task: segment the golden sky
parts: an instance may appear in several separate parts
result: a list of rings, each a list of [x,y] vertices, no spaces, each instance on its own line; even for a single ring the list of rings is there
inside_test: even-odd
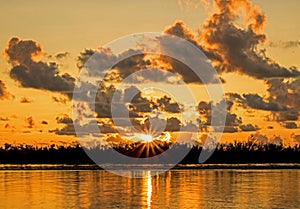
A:
[[[76,79],[79,72],[77,58],[84,49],[95,49],[109,42],[126,35],[144,32],[162,32],[171,27],[176,27],[175,22],[182,20],[188,32],[195,35],[197,43],[207,44],[206,50],[219,50],[219,54],[229,63],[226,68],[235,67],[234,60],[230,59],[230,54],[226,54],[221,42],[216,49],[205,40],[200,43],[198,31],[208,31],[212,28],[205,28],[203,25],[213,13],[218,13],[216,4],[211,1],[186,1],[182,0],[150,1],[123,1],[101,1],[95,0],[81,1],[77,0],[73,1],[20,1],[14,0],[1,2],[0,13],[1,30],[0,47],[3,56],[0,57],[0,78],[10,96],[0,94],[0,142],[27,143],[36,143],[41,144],[56,141],[73,141],[76,136],[60,135],[50,130],[62,130],[67,123],[59,123],[59,118],[72,117],[71,101],[66,94],[59,93],[60,90],[42,90],[42,88],[27,88],[18,78],[11,76],[12,69],[17,66],[22,65],[22,58],[13,59],[13,55],[18,50],[12,50],[11,54],[5,52],[12,37],[19,37],[19,40],[30,40],[41,45],[42,55],[35,57],[32,62],[40,60],[44,63],[54,62],[58,64],[58,69],[61,77],[65,72]],[[292,129],[286,127],[295,125],[300,126],[300,122],[292,117],[284,116],[281,120],[279,115],[298,114],[299,108],[296,100],[300,90],[297,77],[286,75],[281,85],[277,83],[267,84],[267,80],[280,77],[281,76],[265,77],[251,72],[251,66],[246,66],[244,70],[226,70],[220,74],[225,81],[224,85],[225,93],[250,94],[258,94],[263,100],[265,107],[259,108],[257,104],[250,104],[255,98],[248,97],[249,101],[244,96],[240,102],[235,97],[230,113],[242,118],[242,124],[238,124],[234,133],[225,133],[222,140],[227,141],[234,139],[247,139],[250,134],[255,134],[260,140],[264,134],[272,140],[276,134],[287,143],[293,142],[292,134],[300,134],[299,128]],[[266,49],[265,56],[283,68],[287,69],[294,65],[295,69],[300,69],[300,21],[300,15],[298,11],[300,4],[298,0],[282,1],[252,0],[252,13],[257,6],[266,17],[266,23],[262,30],[253,30],[257,34],[266,34],[266,42],[257,45],[259,49]],[[203,86],[196,84],[189,84],[198,102],[202,100],[207,100]],[[247,31],[242,19],[245,15],[242,10],[234,13],[242,18],[235,21],[236,29],[242,28]],[[252,131],[243,131],[239,126],[248,124],[255,125],[260,128]],[[284,110],[272,110],[272,95],[276,99],[275,103],[282,105]],[[285,91],[278,91],[285,88],[287,93],[285,99],[281,97]],[[238,10],[240,6],[232,5],[233,10]],[[66,53],[66,56],[56,57],[56,55]],[[271,91],[267,89],[271,87],[276,88]],[[226,32],[226,28],[220,32]]]

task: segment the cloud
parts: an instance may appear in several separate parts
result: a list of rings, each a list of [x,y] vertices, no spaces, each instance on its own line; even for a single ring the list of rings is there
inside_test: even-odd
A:
[[[275,101],[271,99],[268,100],[270,101],[264,101],[264,99],[260,96],[257,94],[245,94],[242,96],[246,99],[245,100],[246,105],[252,108],[257,109],[264,110],[279,111],[287,109],[285,108],[287,107],[283,106]]]
[[[44,120],[41,122],[43,125],[48,125],[48,122]]]
[[[268,90],[270,97],[271,98],[275,101],[285,106],[299,110],[300,110],[300,77],[296,77],[298,78],[288,80],[280,79],[269,79],[265,82],[268,86]]]
[[[1,101],[3,99],[9,99],[10,95],[11,96],[9,92],[8,92],[6,87],[4,83],[0,80],[0,97]]]
[[[242,124],[242,118],[237,116],[235,113],[231,113],[231,109],[233,105],[233,101],[222,99],[219,103],[215,104],[213,104],[210,102],[200,101],[198,105],[198,111],[200,115],[204,116],[205,120],[200,122],[205,126],[211,126],[212,114],[212,108],[216,109],[215,110],[215,117],[222,117],[226,114],[226,118],[225,125],[221,123],[221,119],[219,123],[216,119],[214,126],[214,130],[218,132],[222,131],[225,132],[231,133],[236,132],[238,131],[238,127]],[[227,110],[226,113],[219,112],[218,110],[220,109],[219,107],[223,105],[226,101],[226,106]],[[223,125],[224,125],[224,131],[223,129]]]
[[[52,100],[57,103],[59,103],[66,104],[68,100],[67,98],[60,97],[52,96]]]
[[[22,97],[20,100],[20,103],[32,103],[32,100],[26,97]]]
[[[257,94],[245,94],[241,95],[236,93],[229,93],[227,94],[229,102],[230,101],[234,101],[237,102],[242,105],[246,107],[250,107],[256,109],[262,110],[279,111],[283,111],[288,109],[288,107],[284,105],[279,103],[275,100],[273,98],[267,97],[269,98],[264,98]]]
[[[251,124],[243,124],[238,127],[242,130],[241,131],[247,132],[248,131],[255,131],[259,130],[259,127],[255,125]]]
[[[266,41],[266,35],[261,32],[266,23],[266,17],[259,7],[253,5],[247,0],[236,1],[232,0],[214,0],[214,12],[206,21],[203,25],[203,28],[199,30],[199,39],[194,36],[182,21],[178,21],[172,26],[166,29],[164,33],[175,35],[185,39],[193,43],[201,49],[212,62],[213,65],[215,66],[219,73],[228,72],[237,72],[245,74],[258,79],[262,79],[274,77],[295,77],[300,75],[300,72],[295,68],[288,69],[279,65],[279,64],[264,55],[265,50],[259,50],[258,45]],[[243,23],[242,27],[237,24],[237,19],[241,19]],[[180,3],[185,2],[194,2],[192,1],[180,1]],[[182,65],[179,69],[183,69]],[[239,15],[244,13],[244,16]]]
[[[67,73],[60,75],[59,73],[57,64],[52,62],[51,63],[47,63],[39,61],[34,61],[38,56],[43,54],[43,52],[40,44],[32,40],[21,40],[15,37],[10,39],[6,48],[5,52],[9,62],[11,63],[13,67],[10,71],[10,77],[19,82],[22,87],[33,88],[58,92],[65,94],[70,98],[72,97],[72,93],[74,88],[74,83],[75,79]]]
[[[215,83],[218,79],[217,75],[213,75],[213,70],[211,66],[206,57],[195,57],[195,47],[188,47],[186,43],[180,40],[162,37],[159,40],[163,52],[166,53],[176,54],[176,55],[185,59],[185,62],[192,63],[194,72],[186,65],[180,61],[168,56],[161,55],[160,58],[163,62],[171,64],[170,72],[175,73],[181,76],[183,81],[187,83],[196,83],[200,84],[205,83]],[[217,56],[213,52],[205,51],[202,46],[199,45],[195,36],[186,26],[183,21],[178,20],[172,25],[166,28],[164,31],[165,34],[177,36],[190,42],[200,49],[202,51],[204,51],[206,56],[211,57],[215,57],[217,60]],[[198,77],[194,71],[201,73],[201,81]]]
[[[167,121],[165,131],[179,131],[181,127],[181,123],[179,119],[175,117],[170,117],[172,118],[168,118]]]
[[[35,123],[32,116],[31,116],[27,118],[26,117],[25,122],[27,127],[29,128],[33,128],[35,124]]]
[[[62,52],[64,53],[59,53],[55,55],[55,58],[60,59],[66,58],[66,57],[70,56],[70,53],[68,52]]]
[[[87,123],[83,125],[79,125],[79,121],[75,121],[76,127],[76,132],[75,130],[74,123],[73,119],[68,116],[68,115],[65,114],[61,116],[56,118],[58,124],[65,124],[65,126],[60,129],[49,130],[50,133],[54,133],[58,135],[75,135],[79,136],[93,134],[98,134],[99,132],[103,134],[110,133],[117,133],[117,132],[112,123],[112,121],[100,122],[99,122],[95,120],[91,120]]]
[[[81,69],[84,68],[88,69],[88,75],[94,77],[99,77],[104,78],[105,81],[116,82],[120,82],[131,74],[140,70],[146,68],[147,63],[144,59],[144,55],[141,51],[137,50],[130,49],[116,56],[111,50],[112,49],[100,47],[98,50],[86,49],[81,53],[77,60],[78,60],[77,66]],[[118,62],[117,60],[122,60]]]
[[[171,113],[180,113],[181,111],[179,106],[178,103],[174,102],[172,102],[172,99],[166,95],[161,98],[157,100],[158,105],[163,109],[161,110]]]
[[[291,48],[295,48],[300,46],[300,41],[281,41],[277,42],[270,42],[269,45],[271,47],[278,47],[286,49]]]
[[[277,103],[287,107],[286,111],[276,112],[273,113],[275,118],[275,120],[279,121],[292,120],[297,120],[298,118],[299,113],[300,109],[300,77],[295,78],[287,80],[283,79],[268,79],[266,82],[268,89],[269,97]]]
[[[294,122],[284,122],[282,123],[283,127],[284,127],[288,129],[297,129],[297,124]]]

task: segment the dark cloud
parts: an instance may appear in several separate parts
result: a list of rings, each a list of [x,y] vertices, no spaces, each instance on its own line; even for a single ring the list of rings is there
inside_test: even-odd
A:
[[[48,125],[48,122],[44,120],[41,122],[43,125]]]
[[[67,104],[65,103],[69,100],[66,98],[60,97],[52,96],[52,100],[57,103]]]
[[[271,113],[273,114],[273,119],[276,121],[288,121],[286,120],[294,121],[298,120],[299,112],[295,110],[288,110],[284,111],[276,112]]]
[[[198,110],[199,114],[203,116],[205,118],[204,121],[200,121],[200,122],[205,129],[205,126],[211,126],[212,114],[212,109],[213,107],[215,111],[214,113],[216,118],[220,117],[224,117],[224,113],[226,118],[225,124],[221,123],[221,119],[220,122],[217,120],[214,125],[215,125],[214,130],[219,132],[220,131],[231,133],[236,132],[238,131],[238,127],[242,124],[242,118],[237,116],[235,113],[231,113],[231,109],[233,105],[233,101],[223,99],[223,100],[216,104],[212,104],[211,102],[200,101],[198,105]],[[227,111],[223,113],[219,111],[219,107],[223,105],[225,102]],[[224,129],[223,131],[223,126],[224,124]]]
[[[246,131],[244,132],[251,131],[255,131],[259,130],[259,127],[255,125],[251,124],[243,124],[238,127],[242,130],[240,131]]]
[[[268,95],[265,99],[257,94],[245,94],[241,95],[237,94],[228,94],[230,100],[235,101],[239,103],[244,106],[249,107],[256,109],[271,111],[272,117],[268,120],[272,119],[279,122],[286,121],[294,121],[298,120],[299,113],[300,109],[300,77],[291,79],[275,78],[266,80]]]
[[[279,111],[287,109],[285,108],[287,107],[283,106],[275,101],[271,99],[268,100],[270,101],[265,101],[262,97],[257,94],[244,94],[243,96],[245,99],[245,103],[250,107],[256,109],[264,110]]]
[[[162,108],[162,110],[167,112],[174,113],[180,113],[181,111],[179,106],[178,103],[174,102],[172,102],[172,99],[170,97],[164,96],[163,97],[157,100],[158,105]]]
[[[84,68],[88,69],[89,76],[95,77],[99,77],[104,79],[104,81],[113,83],[120,82],[131,74],[145,68],[148,63],[144,59],[144,55],[141,51],[130,49],[124,52],[119,55],[114,55],[110,48],[100,48],[97,50],[87,49],[79,54],[77,66],[80,68],[78,69]]]
[[[284,122],[282,123],[283,127],[284,127],[288,129],[297,129],[297,124],[294,122]]]
[[[161,48],[164,54],[168,53],[176,55],[176,57],[180,57],[185,61],[183,62],[168,56],[162,55],[160,57],[161,60],[171,65],[170,72],[174,73],[180,76],[185,83],[196,83],[200,84],[205,83],[214,83],[218,80],[218,76],[213,74],[213,69],[207,58],[204,55],[200,57],[198,55],[196,58],[195,53],[196,49],[198,48],[202,51],[204,51],[206,56],[213,56],[217,58],[212,52],[207,52],[198,44],[196,39],[193,33],[192,34],[182,21],[177,21],[172,25],[165,29],[164,33],[167,34],[177,36],[190,42],[197,48],[188,45],[183,41],[176,39],[169,38],[163,37],[159,38]],[[201,74],[201,78],[199,78],[195,72],[199,72]],[[186,63],[190,63],[192,66],[189,66],[183,63]],[[193,70],[189,69],[192,67]]]
[[[151,112],[151,110],[152,110],[150,101],[146,98],[142,96],[142,92],[137,88],[133,86],[130,87],[125,89],[124,94],[124,102],[130,102],[131,106],[131,109],[132,107],[134,111],[139,112]],[[132,95],[135,95],[132,99],[131,98]]]
[[[117,132],[112,123],[112,121],[100,122],[99,122],[95,120],[91,120],[87,123],[83,125],[79,125],[78,121],[74,121],[77,125],[76,128],[76,132],[75,129],[73,119],[71,118],[67,115],[63,115],[61,116],[56,118],[58,124],[65,124],[64,128],[59,129],[49,130],[50,133],[54,133],[58,135],[76,135],[78,136],[83,135],[96,134],[100,133],[104,134],[109,133],[117,133]]]
[[[297,110],[300,110],[300,77],[296,77],[298,78],[288,80],[280,79],[268,79],[266,82],[268,86],[268,90],[270,97],[271,98],[275,101],[281,104],[290,108],[293,108]]]
[[[198,46],[195,35],[189,30],[183,21],[179,20],[178,20],[171,26],[167,27],[164,31],[165,35],[166,34],[174,35],[189,41],[195,45]]]
[[[10,77],[17,81],[24,87],[40,89],[58,92],[65,94],[71,99],[74,86],[75,79],[66,73],[62,75],[59,74],[58,67],[56,63],[47,63],[39,61],[35,61],[35,57],[42,54],[43,52],[40,44],[32,40],[21,40],[15,37],[11,38],[5,51],[9,61],[13,67],[10,72]]]
[[[20,103],[31,103],[32,101],[32,100],[26,97],[22,97],[20,100]]]
[[[214,0],[214,13],[208,18],[199,32],[200,38],[196,37],[185,25],[182,21],[178,21],[172,26],[166,29],[165,33],[178,36],[187,40],[199,47],[213,63],[213,64],[220,73],[225,72],[238,72],[260,79],[275,77],[292,77],[299,76],[300,74],[298,70],[294,68],[287,69],[287,68],[281,66],[266,56],[265,50],[259,50],[258,45],[266,41],[266,35],[261,33],[262,30],[266,22],[266,17],[262,11],[257,6],[253,6],[248,0],[237,1],[231,0]],[[244,19],[244,27],[237,26],[237,19]],[[182,65],[177,68],[185,72],[183,73],[188,75],[188,70]],[[291,42],[287,42],[286,47],[295,45],[297,43]],[[239,9],[244,9],[243,15],[242,17]],[[177,63],[171,65],[176,69]],[[188,78],[192,78],[192,76],[187,76]]]
[[[26,117],[25,122],[27,127],[29,128],[33,128],[35,124],[35,123],[32,116],[31,116],[27,118]]]
[[[281,41],[277,42],[270,42],[269,45],[271,47],[278,47],[286,49],[291,48],[299,47],[300,45],[300,41]]]
[[[8,93],[7,89],[4,83],[0,80],[0,99],[9,99],[10,95],[10,93]]]
[[[245,94],[241,95],[236,93],[229,93],[227,94],[229,101],[233,101],[237,102],[242,105],[246,107],[250,107],[256,109],[263,110],[278,111],[282,111],[287,110],[287,106],[284,105],[279,103],[273,99],[271,98],[264,98],[257,94]]]
[[[197,132],[199,127],[191,121],[190,121],[188,122],[187,123],[187,124],[182,125],[181,131],[196,132]]]
[[[273,113],[275,120],[279,121],[292,120],[297,120],[298,118],[299,113],[300,109],[300,78],[298,77],[294,79],[284,80],[286,79],[268,79],[266,82],[268,86],[268,91],[270,99],[274,100],[277,103],[287,107],[288,108],[284,111],[278,112],[273,112]]]
[[[75,128],[73,124],[73,119],[68,116],[68,115],[65,114],[61,116],[56,118],[57,123],[60,124],[64,124],[66,125],[62,128],[61,129],[49,130],[50,133],[54,133],[58,135],[76,135]]]
[[[215,63],[220,72],[240,72],[259,79],[274,77],[294,77],[299,75],[299,71],[296,69],[289,69],[282,67],[272,60],[264,55],[258,50],[258,45],[266,40],[266,36],[260,32],[263,28],[266,22],[266,18],[262,11],[257,7],[253,6],[248,0],[237,1],[229,0],[215,0],[216,12],[209,17],[203,26],[203,30],[200,33],[204,50],[217,52],[222,59],[221,62],[210,57]],[[236,26],[236,21],[239,16],[238,8],[244,9],[245,13],[245,24],[243,28]]]
[[[174,117],[170,117],[172,118],[168,118],[167,121],[165,131],[180,131],[181,126],[181,122],[178,118]]]

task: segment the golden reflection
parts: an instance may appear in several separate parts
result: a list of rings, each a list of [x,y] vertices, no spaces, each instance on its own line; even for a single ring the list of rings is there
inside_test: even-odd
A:
[[[147,196],[147,209],[151,209],[152,197],[152,180],[151,171],[147,171],[146,178],[145,177],[146,182]]]

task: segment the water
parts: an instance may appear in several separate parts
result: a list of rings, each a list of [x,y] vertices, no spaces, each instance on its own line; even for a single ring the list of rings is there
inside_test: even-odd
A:
[[[0,209],[16,209],[38,208],[50,209],[57,208],[61,209],[68,208],[89,208],[94,209],[101,208],[146,208],[150,209],[161,208],[186,208],[190,209],[197,208],[300,208],[300,170],[220,170],[172,170],[155,176],[151,176],[151,171],[143,171],[145,178],[139,179],[120,177],[103,170],[23,170],[12,171],[4,170],[0,171]]]

